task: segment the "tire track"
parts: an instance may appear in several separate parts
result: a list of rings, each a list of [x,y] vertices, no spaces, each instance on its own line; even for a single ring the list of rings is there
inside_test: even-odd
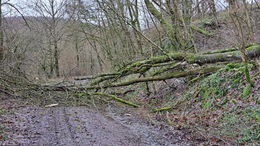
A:
[[[63,145],[74,146],[75,144],[73,140],[73,137],[70,129],[69,126],[68,120],[66,118],[65,107],[60,107],[62,108],[52,108],[52,115],[49,115],[53,117],[54,121],[55,122],[51,125],[49,126],[54,126],[53,128],[53,132],[54,132],[57,138],[55,139],[55,143],[58,145]]]
[[[187,145],[185,140],[177,138],[179,134],[175,133],[172,134],[167,131],[163,131],[158,129],[155,129],[144,122],[140,121],[134,117],[120,117],[110,114],[105,116],[101,113],[84,107],[61,107],[43,108],[35,106],[31,107],[27,107],[18,109],[14,109],[14,114],[7,115],[6,118],[11,123],[4,125],[12,130],[8,134],[10,138],[1,143],[3,146],[11,145],[14,146],[18,145],[29,146],[33,145],[42,146],[85,146],[89,145],[94,146],[106,145],[108,146],[112,145],[119,146],[148,146],[152,145],[156,146],[163,145]],[[180,140],[180,142],[176,142],[176,140]],[[164,134],[170,135],[168,137]]]

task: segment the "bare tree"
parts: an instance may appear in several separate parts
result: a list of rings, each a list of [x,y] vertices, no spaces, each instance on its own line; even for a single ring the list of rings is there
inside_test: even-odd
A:
[[[59,0],[46,0],[48,1],[42,0],[33,0],[32,3],[34,4],[30,5],[39,17],[39,18],[35,19],[40,22],[43,26],[46,31],[44,35],[46,35],[49,39],[49,45],[51,49],[50,56],[51,54],[50,71],[52,77],[52,72],[54,72],[55,76],[59,77],[60,76],[59,65],[59,55],[61,50],[59,47],[60,44],[64,34],[64,28],[65,28],[69,18],[65,19],[66,12],[65,9],[66,3],[67,5],[67,0],[57,1]]]
[[[244,9],[240,10],[238,4],[235,4],[236,1],[229,1],[231,6],[229,12],[229,13],[234,25],[236,34],[237,36],[237,40],[239,44],[241,56],[245,66],[245,73],[246,79],[250,85],[252,88],[253,86],[253,82],[251,79],[248,66],[248,57],[246,53],[246,45],[251,41],[253,36],[251,28],[253,27],[249,26],[251,27],[248,27],[250,24],[251,26],[249,13],[246,5],[247,5],[245,0],[243,0]],[[248,22],[247,23],[245,27],[244,22]]]
[[[2,9],[5,5],[10,7],[16,10],[21,16],[27,27],[30,29],[30,28],[25,18],[18,8],[14,5],[8,1],[2,2],[4,1],[0,0],[0,62],[3,58],[4,56],[4,35],[3,20],[3,9]]]
[[[2,0],[0,0],[0,62],[3,58],[4,52],[3,41],[4,43],[3,37],[3,33],[2,18]]]

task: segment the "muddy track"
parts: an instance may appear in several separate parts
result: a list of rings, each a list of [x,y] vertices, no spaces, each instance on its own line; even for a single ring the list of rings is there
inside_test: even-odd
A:
[[[0,141],[0,145],[12,146],[15,145],[25,145],[23,146],[32,145],[57,146],[86,146],[90,145],[97,146],[132,146],[155,145],[153,146],[162,145],[191,145],[183,138],[184,135],[169,129],[162,129],[158,127],[149,125],[149,124],[131,115],[126,115],[126,116],[111,112],[107,112],[103,113],[83,107],[59,107],[45,108],[34,106],[26,107],[8,109],[12,112],[0,116],[1,125],[6,129],[4,133],[6,137],[5,140]]]

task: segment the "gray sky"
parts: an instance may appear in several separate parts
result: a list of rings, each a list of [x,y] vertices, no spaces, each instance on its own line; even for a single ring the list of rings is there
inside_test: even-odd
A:
[[[34,16],[37,14],[31,14],[33,13],[27,5],[31,3],[29,2],[34,0],[1,0],[4,2],[8,1],[8,2],[13,4],[18,7],[20,11],[21,11],[23,15],[28,16]],[[8,13],[9,17],[10,15],[13,16],[19,16],[20,14],[15,10],[14,9],[7,6],[4,6],[3,11],[4,9],[4,12]],[[63,1],[61,0],[56,0],[59,1]]]
[[[8,1],[13,4],[19,7],[21,9],[19,9],[23,14],[29,16],[27,15],[33,16],[31,15],[35,16],[36,15],[31,13],[33,12],[29,10],[28,7],[26,9],[26,4],[27,4],[31,1],[33,0],[3,0],[3,2]],[[227,4],[224,2],[227,0],[218,0],[217,7],[218,10],[220,10],[224,8]],[[16,11],[5,6],[4,8],[4,12],[8,13],[12,12],[11,13],[12,16],[19,15]],[[246,0],[249,2],[255,1],[253,0]],[[260,2],[260,0],[255,0],[259,2]],[[59,1],[63,1],[61,0],[56,0]],[[142,1],[144,0],[139,0]],[[8,15],[10,15],[9,13]]]

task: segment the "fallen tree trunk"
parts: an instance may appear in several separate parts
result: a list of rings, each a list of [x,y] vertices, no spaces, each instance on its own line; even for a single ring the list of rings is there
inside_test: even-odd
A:
[[[113,79],[113,82],[123,77],[134,74],[143,74],[148,71],[152,68],[154,68],[162,66],[169,66],[162,70],[164,70],[168,71],[176,68],[175,64],[179,65],[177,67],[186,65],[186,63],[191,64],[197,64],[201,66],[205,64],[223,62],[228,62],[242,60],[239,50],[236,48],[231,48],[229,49],[224,49],[197,54],[180,52],[176,53],[170,53],[166,55],[155,57],[140,61],[137,61],[133,63],[128,65],[122,69],[115,73],[106,75],[100,75],[93,81],[91,85],[96,85],[101,83],[105,81]],[[249,58],[253,58],[259,56],[260,56],[260,45],[256,44],[252,44],[254,45],[249,45],[246,50],[248,51],[246,53]],[[160,71],[158,73],[154,73],[154,75],[159,75]],[[184,62],[181,65],[180,62]],[[162,73],[165,71],[161,71]]]
[[[195,25],[191,25],[191,29],[196,31],[204,35],[209,36],[213,36],[214,34],[215,33],[211,33],[206,30]]]
[[[100,86],[94,86],[83,88],[86,89],[102,89],[116,87],[128,86],[129,85],[144,82],[155,81],[159,81],[168,79],[175,78],[185,77],[193,75],[205,74],[214,72],[223,67],[223,65],[219,65],[221,66],[214,66],[203,68],[193,70],[185,71],[179,71],[166,74],[158,76],[152,76],[141,78],[139,78],[124,82],[115,84]]]
[[[196,63],[201,65],[211,63],[223,62],[228,61],[242,60],[241,56],[239,51],[231,51],[233,52],[219,53],[207,55],[196,55],[192,58],[193,57],[187,58],[190,60],[186,60],[190,63]],[[249,58],[253,58],[259,56],[260,56],[260,45],[255,45],[247,48],[247,50],[246,54]]]
[[[215,72],[221,68],[227,63],[241,61],[240,51],[229,49],[226,52],[223,48],[223,51],[219,50],[218,52],[212,52],[208,54],[203,53],[197,54],[179,52],[181,53],[173,53],[166,55],[155,57],[141,61],[136,62],[128,65],[119,71],[111,74],[103,74],[93,78],[97,78],[91,85],[87,86],[74,87],[62,86],[49,87],[48,91],[49,90],[65,91],[70,90],[80,91],[91,90],[97,90],[109,88],[120,87],[131,85],[139,83],[145,83],[153,81],[160,81],[175,78],[209,74]],[[247,48],[247,54],[250,59],[255,57],[260,56],[260,45],[253,44]],[[140,74],[139,77],[132,78],[127,81],[121,81],[118,79],[135,74]],[[151,68],[158,68],[158,66],[160,70],[147,73]],[[145,73],[148,75],[145,77],[141,77]],[[205,64],[211,64],[211,66],[205,66]],[[222,62],[225,62],[223,66]],[[194,66],[193,64],[199,64]],[[105,81],[108,82],[101,83]]]

